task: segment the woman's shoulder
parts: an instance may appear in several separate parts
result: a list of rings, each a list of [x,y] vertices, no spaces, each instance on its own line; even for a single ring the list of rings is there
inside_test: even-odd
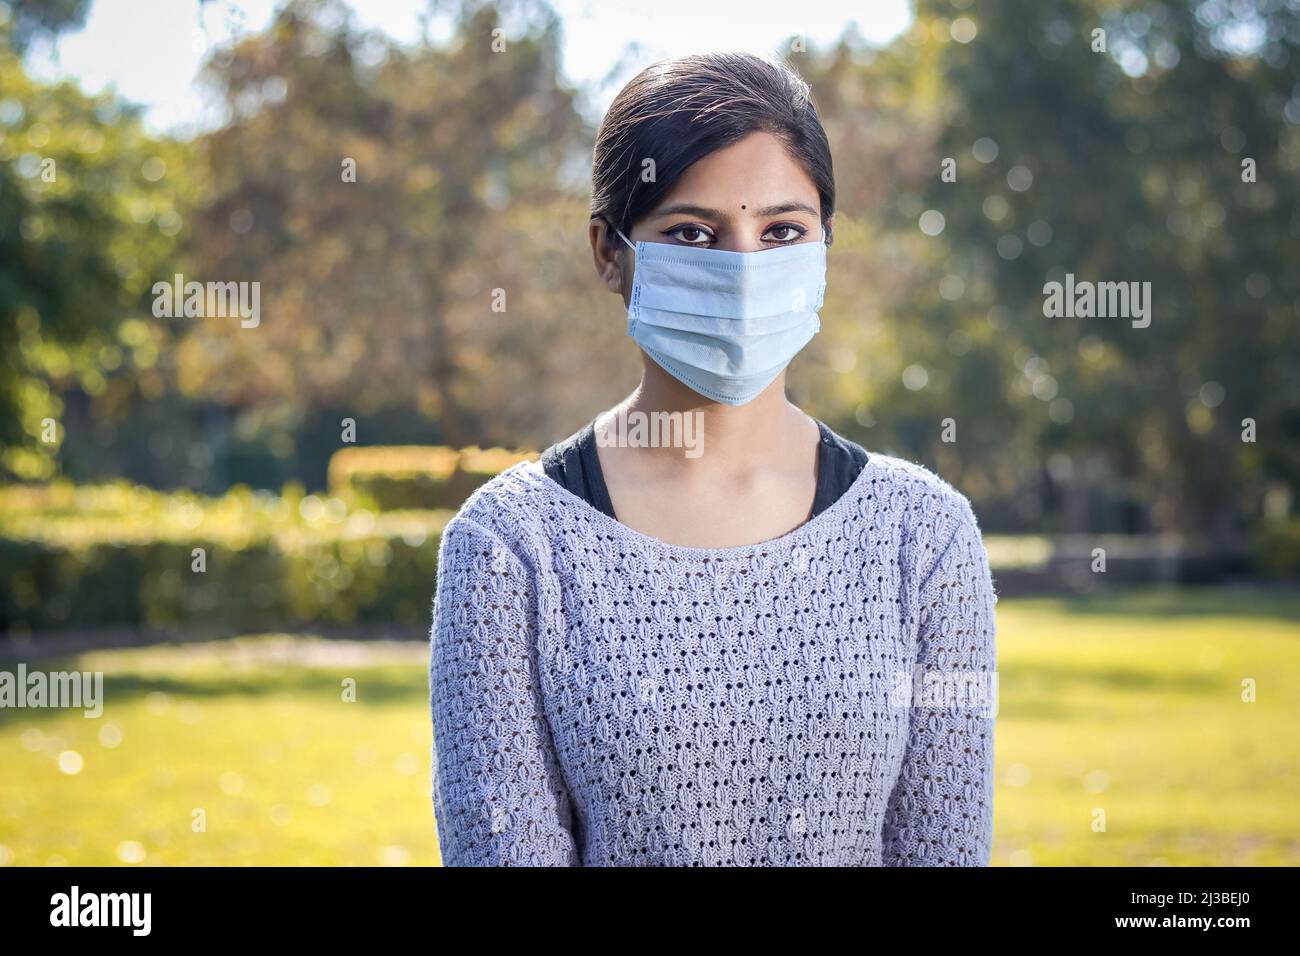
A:
[[[871,507],[859,510],[866,520],[890,525],[902,560],[912,571],[911,580],[925,582],[951,548],[961,542],[971,548],[982,550],[983,542],[977,518],[968,497],[934,471],[920,464],[897,456],[872,453],[862,494]]]
[[[519,553],[523,543],[534,537],[543,511],[542,506],[548,478],[539,459],[530,459],[513,465],[494,476],[472,492],[444,529],[444,535],[475,532],[487,536]]]
[[[872,451],[864,472],[864,494],[873,496],[878,506],[892,511],[900,522],[917,535],[951,536],[962,525],[972,525],[978,530],[977,520],[969,498],[946,479],[922,464],[897,456]]]

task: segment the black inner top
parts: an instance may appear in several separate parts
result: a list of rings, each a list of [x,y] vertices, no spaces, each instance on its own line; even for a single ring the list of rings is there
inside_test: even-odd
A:
[[[616,518],[598,458],[593,420],[576,433],[546,449],[542,454],[541,461],[547,476],[606,515]],[[862,446],[837,434],[821,421],[814,418],[821,434],[817,459],[817,487],[810,517],[814,517],[830,507],[852,484],[867,462],[868,454]]]

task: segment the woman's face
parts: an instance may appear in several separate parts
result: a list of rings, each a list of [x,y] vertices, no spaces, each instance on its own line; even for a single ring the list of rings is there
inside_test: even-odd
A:
[[[636,223],[627,237],[633,242],[666,243],[748,253],[785,245],[823,241],[819,195],[812,180],[775,135],[758,131],[692,164],[656,208]],[[592,238],[597,270],[611,291],[621,294],[626,302],[631,290],[635,264],[635,254],[613,233],[616,248],[603,244],[607,227],[598,221],[592,223]]]

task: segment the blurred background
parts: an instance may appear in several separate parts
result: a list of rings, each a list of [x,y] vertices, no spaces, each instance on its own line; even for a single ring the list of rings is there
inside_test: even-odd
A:
[[[427,639],[440,529],[478,483],[573,432],[632,389],[640,364],[620,307],[594,280],[586,238],[591,142],[604,108],[632,74],[665,55],[742,48],[783,57],[811,84],[834,150],[839,205],[821,332],[790,368],[791,399],[867,449],[924,462],[973,500],[998,583],[999,681],[995,865],[1300,864],[1300,514],[1300,3],[1295,0],[927,0],[849,4],[419,0],[0,0],[0,669],[102,671],[105,712],[0,709],[0,864],[430,864],[438,860],[429,792]],[[1083,280],[1151,283],[1152,319],[1044,317],[1044,283]],[[260,284],[260,315],[159,316],[153,287],[183,281]]]

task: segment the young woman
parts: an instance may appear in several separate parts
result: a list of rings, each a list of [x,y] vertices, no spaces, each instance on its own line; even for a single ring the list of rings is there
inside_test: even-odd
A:
[[[443,862],[450,865],[987,865],[992,827],[994,593],[977,523],[967,499],[923,467],[862,450],[786,400],[783,369],[817,331],[835,207],[829,144],[804,82],[783,65],[745,54],[684,57],[649,67],[622,89],[601,125],[595,147],[590,238],[597,275],[623,302],[645,366],[636,391],[536,461],[513,466],[476,492],[447,526],[441,542],[430,659],[434,807]],[[670,441],[647,441],[667,421]]]

